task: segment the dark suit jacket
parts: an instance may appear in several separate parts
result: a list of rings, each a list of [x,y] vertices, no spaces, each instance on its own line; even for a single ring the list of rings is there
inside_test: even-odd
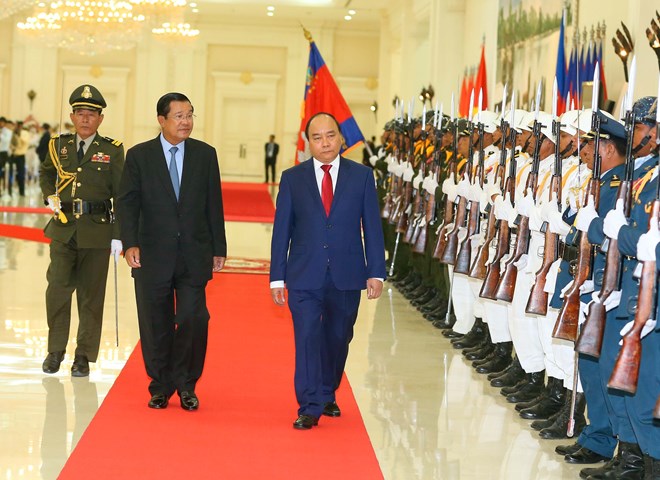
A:
[[[137,145],[128,150],[118,198],[117,212],[121,222],[121,237],[124,249],[139,247],[142,267],[133,271],[133,277],[148,280],[163,280],[171,277],[175,268],[177,253],[181,253],[194,282],[204,283],[212,278],[213,256],[227,256],[220,175],[216,150],[206,143],[190,138],[186,140],[179,200],[177,201],[170,178],[160,138],[156,138]]]
[[[330,214],[326,216],[316,181],[313,160],[308,160],[283,172],[278,194],[272,240],[270,281],[285,280],[288,289],[318,289],[323,286],[328,267],[336,287],[341,290],[365,290],[367,278],[386,278],[383,235],[372,169],[341,157],[339,171]]]
[[[268,141],[265,145],[265,152],[266,160],[276,160],[277,156],[279,152],[279,145],[276,143],[274,143],[273,153],[271,157],[268,154],[268,149],[269,143]]]

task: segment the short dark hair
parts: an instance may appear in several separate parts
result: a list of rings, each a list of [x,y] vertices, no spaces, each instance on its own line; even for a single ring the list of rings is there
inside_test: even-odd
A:
[[[171,107],[171,102],[176,101],[182,102],[186,102],[190,103],[194,112],[194,107],[186,95],[176,92],[171,92],[164,95],[158,100],[157,105],[157,115],[165,117],[169,114]]]
[[[602,137],[599,141],[607,143],[607,142],[612,143],[616,150],[619,155],[625,157],[626,155],[626,139],[622,139],[618,137],[611,137],[608,139]]]
[[[330,117],[335,123],[337,127],[339,134],[342,135],[341,128],[339,123],[335,117],[331,114],[326,112],[318,112],[310,117],[306,124],[305,129],[305,136],[309,141],[309,134],[308,132],[310,124],[316,117],[323,115]]]
[[[42,126],[43,129],[48,130],[50,129],[50,124],[46,123],[43,123]]]

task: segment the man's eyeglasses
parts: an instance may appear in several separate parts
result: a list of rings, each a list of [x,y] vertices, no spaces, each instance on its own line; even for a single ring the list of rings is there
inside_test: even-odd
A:
[[[182,122],[183,120],[192,121],[196,118],[196,115],[190,113],[188,114],[177,114],[170,117],[171,118],[172,118],[177,122]]]

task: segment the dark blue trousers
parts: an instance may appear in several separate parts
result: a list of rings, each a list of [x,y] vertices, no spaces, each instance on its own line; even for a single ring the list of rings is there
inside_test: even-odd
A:
[[[322,414],[325,403],[335,401],[335,392],[341,382],[360,302],[361,290],[342,291],[336,288],[328,271],[324,286],[316,290],[288,290],[288,303],[293,319],[295,343],[295,366],[294,385],[299,408],[298,413],[318,417]]]

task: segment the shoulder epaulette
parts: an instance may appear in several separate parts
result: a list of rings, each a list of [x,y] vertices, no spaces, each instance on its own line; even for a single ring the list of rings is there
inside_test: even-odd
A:
[[[102,137],[113,145],[119,147],[117,146],[121,146],[123,142],[113,139],[109,137]]]
[[[51,135],[51,139],[56,139],[62,137],[62,138],[71,136],[75,135],[72,133],[62,133],[58,134],[53,134]]]

